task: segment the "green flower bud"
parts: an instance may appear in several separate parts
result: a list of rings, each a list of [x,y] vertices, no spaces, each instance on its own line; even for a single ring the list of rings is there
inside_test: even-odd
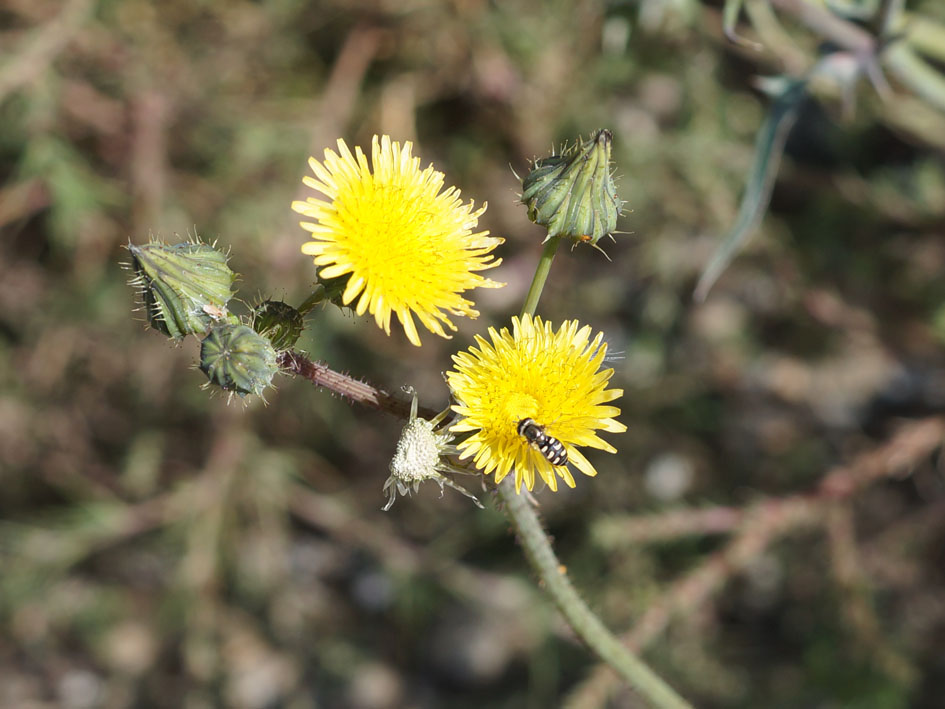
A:
[[[302,314],[296,309],[284,302],[268,300],[258,304],[253,313],[253,329],[258,333],[266,337],[277,351],[283,351],[292,348],[299,338],[304,328],[304,322]]]
[[[201,343],[200,368],[212,383],[227,391],[234,392],[242,396],[249,394],[261,395],[278,371],[277,354],[270,341],[247,326],[224,323],[214,327]]]
[[[236,322],[235,316],[228,314],[226,307],[232,295],[231,288],[236,276],[227,266],[227,255],[207,244],[188,242],[170,245],[157,240],[144,245],[128,244],[136,276],[131,283],[139,287],[151,326],[173,339],[180,339],[189,334],[203,335],[214,323],[222,321]]]
[[[548,237],[569,237],[576,243],[589,243],[594,245],[604,236],[614,232],[623,203],[617,196],[611,169],[611,151],[612,133],[602,128],[588,141],[578,144],[560,154],[536,160],[533,169],[523,180],[522,202],[527,206],[529,220],[548,228]]]

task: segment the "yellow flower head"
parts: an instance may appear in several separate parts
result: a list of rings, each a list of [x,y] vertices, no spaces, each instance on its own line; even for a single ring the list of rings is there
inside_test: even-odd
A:
[[[592,340],[590,326],[579,327],[577,321],[565,321],[555,333],[550,323],[527,316],[513,319],[512,334],[505,327],[498,333],[490,327],[491,343],[477,335],[477,346],[453,356],[455,369],[447,373],[448,382],[458,403],[452,408],[462,418],[449,429],[456,433],[475,432],[457,445],[463,459],[472,456],[476,467],[500,481],[514,468],[516,490],[533,488],[537,473],[553,490],[557,490],[556,475],[572,488],[575,484],[569,469],[570,462],[585,475],[594,476],[598,472],[577,447],[587,446],[613,453],[616,449],[596,435],[597,429],[617,434],[626,430],[626,426],[614,420],[621,410],[607,404],[622,395],[622,390],[605,388],[613,373],[612,369],[600,370],[607,347],[600,332]],[[561,459],[554,452],[564,446],[568,462],[553,466],[550,460]],[[536,431],[542,442],[549,443],[544,454],[535,441]],[[519,423],[532,418],[521,434]]]
[[[499,287],[503,285],[475,273],[499,265],[490,252],[504,240],[488,236],[488,231],[473,232],[486,206],[474,210],[474,203],[462,204],[459,190],[453,187],[443,190],[444,175],[430,166],[421,171],[418,158],[411,156],[412,144],[392,142],[388,136],[373,136],[370,165],[359,146],[353,156],[344,141],[338,140],[339,153],[326,149],[323,163],[311,157],[309,164],[316,177],[304,177],[304,183],[327,197],[293,202],[292,209],[316,221],[300,223],[314,239],[302,246],[302,252],[312,256],[322,279],[348,277],[341,299],[346,306],[358,298],[355,308],[359,316],[370,311],[379,326],[389,335],[391,314],[396,313],[411,344],[421,345],[413,315],[432,333],[449,338],[443,327],[456,330],[448,315],[478,317],[472,303],[461,295],[474,287]]]

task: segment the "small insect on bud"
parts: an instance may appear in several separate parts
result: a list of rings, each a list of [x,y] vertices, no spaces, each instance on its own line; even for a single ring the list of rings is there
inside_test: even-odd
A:
[[[284,302],[268,300],[261,303],[254,309],[252,325],[254,330],[268,339],[274,348],[278,351],[284,351],[293,347],[301,335],[304,328],[304,320],[302,314],[296,309]]]
[[[228,314],[226,307],[232,295],[232,284],[236,277],[227,264],[227,255],[207,244],[190,242],[169,245],[157,240],[144,245],[128,244],[136,276],[130,282],[139,288],[151,326],[173,339],[180,339],[189,334],[202,335],[215,323],[223,321],[235,322],[235,316]]]
[[[249,394],[261,395],[278,371],[277,354],[270,341],[247,326],[224,323],[214,327],[201,343],[200,368],[212,383],[227,391],[236,393],[242,396]]]
[[[615,229],[623,203],[617,196],[611,168],[611,153],[612,133],[602,128],[589,140],[566,149],[559,155],[554,155],[536,160],[532,170],[523,180],[522,202],[527,206],[529,220],[548,228],[548,237],[567,237],[576,243],[596,244],[603,236],[611,234]]]

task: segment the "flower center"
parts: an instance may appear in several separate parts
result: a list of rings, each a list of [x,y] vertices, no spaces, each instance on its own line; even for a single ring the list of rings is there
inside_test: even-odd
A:
[[[510,428],[515,431],[517,425],[520,420],[525,418],[532,417],[537,413],[538,407],[538,401],[532,396],[528,394],[517,392],[513,392],[505,399],[504,404],[501,408],[503,418],[507,421]]]

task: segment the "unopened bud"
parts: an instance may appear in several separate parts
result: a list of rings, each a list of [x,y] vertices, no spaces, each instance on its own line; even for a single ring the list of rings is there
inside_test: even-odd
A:
[[[284,302],[280,301],[267,300],[259,304],[253,312],[253,329],[258,333],[266,337],[277,351],[283,351],[293,347],[301,335],[304,328],[304,320],[302,314],[296,309]]]
[[[225,308],[232,295],[232,284],[237,276],[227,267],[227,255],[207,244],[188,242],[171,245],[156,240],[144,245],[129,244],[128,248],[132,256],[132,265],[136,273],[131,283],[139,287],[151,326],[174,339],[180,339],[189,334],[203,335],[215,322],[236,320]]]
[[[242,396],[249,394],[261,395],[278,371],[277,354],[269,340],[245,325],[221,324],[213,328],[201,344],[200,359],[200,368],[212,383],[227,391],[236,393]]]
[[[602,128],[587,142],[575,145],[561,154],[535,160],[533,169],[523,180],[522,202],[527,206],[529,220],[548,228],[548,237],[567,237],[578,243],[596,244],[603,236],[610,234],[615,230],[623,202],[617,196],[611,169],[611,153],[612,133]]]

